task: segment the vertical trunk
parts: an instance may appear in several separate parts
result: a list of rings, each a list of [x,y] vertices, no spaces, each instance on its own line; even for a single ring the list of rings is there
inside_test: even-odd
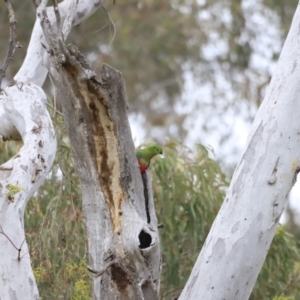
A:
[[[89,244],[89,250],[90,270],[95,273],[93,295],[94,299],[117,299],[138,299],[153,300],[158,299],[159,290],[160,260],[160,247],[149,174],[145,176],[148,192],[147,197],[149,204],[146,209],[142,178],[136,161],[134,148],[127,116],[128,105],[126,98],[124,85],[121,74],[108,66],[104,65],[99,80],[90,68],[82,56],[74,46],[70,45],[66,47],[60,37],[60,32],[55,33],[48,22],[45,10],[41,7],[39,14],[46,39],[52,54],[50,71],[55,83],[62,106],[66,125],[71,142],[75,164],[80,178]],[[149,210],[150,219],[147,223],[147,209]]]
[[[0,96],[1,103],[0,112],[0,121],[1,125],[0,134],[4,139],[8,139],[22,137],[24,145],[16,155],[0,167],[0,288],[0,299],[39,299],[37,287],[30,263],[29,251],[25,237],[24,224],[24,213],[27,202],[38,189],[45,179],[52,165],[55,156],[56,148],[56,142],[54,129],[52,125],[51,119],[45,107],[46,96],[40,88],[34,85],[29,84],[21,86],[13,86],[5,89]]]
[[[300,9],[298,5],[291,28],[283,49],[268,91],[255,119],[247,147],[235,172],[224,202],[203,247],[187,283],[179,299],[199,299],[214,300],[218,299],[243,300],[248,299],[256,281],[277,227],[279,219],[286,204],[288,194],[296,180],[296,176],[300,169],[300,105],[299,97],[300,89],[300,57],[299,53],[300,37],[299,31],[300,15]]]

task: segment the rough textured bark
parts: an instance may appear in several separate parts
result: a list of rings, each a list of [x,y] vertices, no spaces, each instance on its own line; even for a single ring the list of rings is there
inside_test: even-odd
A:
[[[56,150],[56,142],[53,124],[46,108],[46,96],[41,88],[35,84],[42,86],[48,71],[46,67],[49,63],[46,42],[38,20],[35,25],[25,61],[11,86],[5,88],[0,94],[0,134],[3,140],[18,140],[22,139],[24,144],[18,154],[0,167],[0,299],[39,299],[37,287],[31,267],[27,244],[25,239],[24,224],[24,211],[27,203],[43,182],[52,165]],[[102,1],[96,0],[88,0],[76,1],[68,0],[60,4],[62,28],[63,36],[66,38],[71,28],[89,16],[101,5]],[[46,8],[50,15],[50,23],[57,27],[53,8]]]
[[[71,45],[66,47],[59,32],[55,31],[48,21],[46,12],[41,5],[38,13],[51,55],[51,64],[50,71],[60,99],[68,132],[71,142],[75,165],[79,175],[86,219],[89,247],[90,270],[97,274],[94,279],[93,299],[101,299],[116,299],[158,299],[159,289],[159,280],[161,264],[160,247],[156,219],[150,185],[151,181],[149,173],[147,177],[150,221],[147,220],[143,184],[135,156],[135,151],[127,116],[127,102],[121,73],[104,64],[99,80],[76,48]]]
[[[42,29],[40,25],[40,21],[37,17],[33,30],[25,59],[20,69],[13,79],[18,82],[28,83],[28,82],[37,84],[38,86],[42,86],[48,73],[48,67],[47,60],[48,54],[44,46],[47,45]],[[76,26],[85,20],[99,8],[103,2],[103,0],[81,0],[77,2],[76,0],[65,0],[58,5],[62,21],[66,25],[62,28],[64,37],[66,39],[72,27]],[[48,7],[47,12],[50,23],[55,27],[57,26],[53,7]]]
[[[54,129],[52,125],[51,119],[45,107],[46,97],[43,91],[39,87],[29,84],[21,86],[14,86],[7,88],[0,95],[1,104],[0,109],[0,124],[1,122],[0,134],[7,139],[16,136],[16,132],[19,132],[24,144],[20,151],[12,158],[0,167],[0,288],[0,299],[6,300],[21,299],[39,299],[38,291],[30,263],[30,258],[24,232],[24,213],[27,202],[38,189],[45,179],[52,165],[55,156],[56,148],[56,142]]]
[[[300,10],[298,6],[286,41],[267,93],[254,121],[248,144],[235,172],[224,202],[203,247],[187,283],[179,299],[232,300],[236,299],[243,300],[248,299],[252,290],[269,248],[292,186],[300,169],[300,103],[299,99],[300,89],[300,35],[299,31],[300,17]]]

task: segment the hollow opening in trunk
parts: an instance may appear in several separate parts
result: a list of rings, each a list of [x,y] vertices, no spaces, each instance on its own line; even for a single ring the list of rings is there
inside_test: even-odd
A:
[[[140,243],[139,247],[140,249],[144,249],[150,247],[152,240],[152,239],[151,235],[150,235],[144,231],[142,230],[139,235],[139,239]]]

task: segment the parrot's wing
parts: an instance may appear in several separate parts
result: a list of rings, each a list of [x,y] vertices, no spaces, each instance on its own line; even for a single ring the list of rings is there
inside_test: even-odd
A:
[[[136,157],[137,159],[141,158],[142,154],[143,153],[139,150],[137,151],[136,152]]]

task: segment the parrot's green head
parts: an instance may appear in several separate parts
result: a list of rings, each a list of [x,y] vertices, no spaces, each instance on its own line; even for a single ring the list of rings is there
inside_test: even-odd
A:
[[[153,145],[155,146],[150,146],[148,149],[155,155],[160,154],[162,155],[163,154],[163,150],[161,146],[159,145]]]
[[[139,159],[141,159],[148,165],[150,164],[150,160],[155,156],[158,154],[163,154],[163,151],[161,146],[159,145],[154,145],[143,149],[138,150],[136,153],[136,157]]]

